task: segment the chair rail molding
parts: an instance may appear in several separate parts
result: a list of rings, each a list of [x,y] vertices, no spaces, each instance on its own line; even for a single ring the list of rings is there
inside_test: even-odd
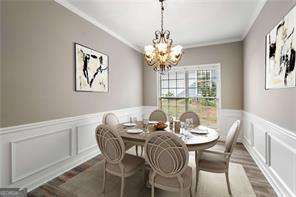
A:
[[[251,113],[247,112],[243,112],[243,131],[244,129],[243,143],[246,148],[273,188],[279,197],[296,197],[296,134],[292,132]]]

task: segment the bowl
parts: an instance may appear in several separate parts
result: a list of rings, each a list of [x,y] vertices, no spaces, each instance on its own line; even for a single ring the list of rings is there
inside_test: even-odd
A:
[[[167,124],[166,124],[163,122],[159,122],[155,124],[154,123],[154,128],[157,130],[165,130],[163,129],[167,128]]]

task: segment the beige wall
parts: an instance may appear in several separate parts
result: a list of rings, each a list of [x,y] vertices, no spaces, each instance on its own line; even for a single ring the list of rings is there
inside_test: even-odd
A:
[[[1,84],[2,80],[2,73],[1,75],[2,71],[2,49],[1,51],[2,47],[2,36],[1,38],[2,32],[2,21],[1,12],[0,14],[0,127],[1,129],[2,121],[2,107],[1,102],[2,98],[1,94],[2,90],[1,92],[2,88],[1,85],[2,83]],[[1,10],[2,5],[0,1],[0,12]]]
[[[9,126],[66,117],[98,112],[108,110],[139,106],[143,105],[143,59],[141,54],[134,50],[65,8],[52,1],[1,1],[2,5],[1,14],[3,18],[1,26],[2,32],[2,89],[2,114],[3,126]],[[110,93],[98,93],[74,92],[74,41],[95,49],[109,55],[110,67]]]
[[[243,103],[243,59],[242,54],[243,56],[242,48],[243,50],[242,42],[235,42],[231,43],[208,46],[186,49],[183,56],[179,66],[194,65],[206,64],[215,63],[221,63],[221,107],[225,109],[242,109]],[[151,106],[157,105],[157,86],[156,75],[151,69],[146,66],[144,73],[144,105]]]
[[[296,2],[291,0],[286,0],[284,1],[268,1],[253,25],[244,41],[244,111],[250,112],[278,125],[291,130],[296,133],[296,88],[283,89],[269,90],[265,90],[265,36],[288,12]]]

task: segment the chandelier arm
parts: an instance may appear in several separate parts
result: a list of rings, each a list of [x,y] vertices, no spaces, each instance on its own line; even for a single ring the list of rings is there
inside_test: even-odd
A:
[[[153,62],[151,62],[150,66],[155,67],[156,67],[155,64],[159,63],[156,61]]]

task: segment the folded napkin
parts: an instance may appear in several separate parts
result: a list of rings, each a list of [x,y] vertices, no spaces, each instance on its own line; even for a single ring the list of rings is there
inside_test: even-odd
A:
[[[208,128],[204,126],[201,126],[201,125],[197,127],[190,130],[190,132],[198,134],[207,134],[208,132]]]

